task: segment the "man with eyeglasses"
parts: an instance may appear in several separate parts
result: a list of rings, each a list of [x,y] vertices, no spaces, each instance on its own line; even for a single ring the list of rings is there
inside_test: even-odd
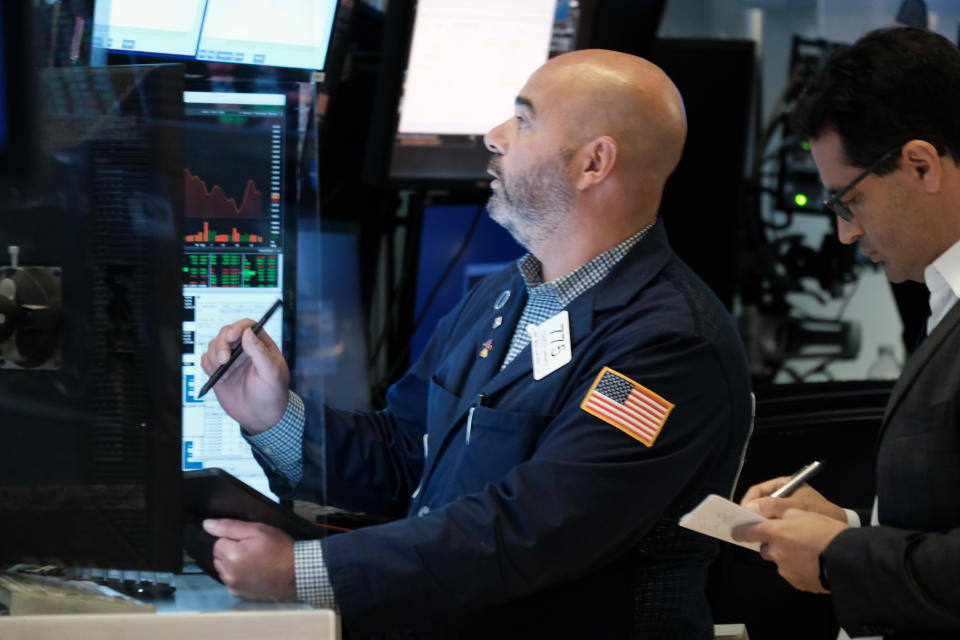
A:
[[[860,527],[859,516],[832,503],[806,485],[788,498],[769,497],[787,478],[776,478],[750,488],[742,503],[770,519],[735,530],[738,540],[761,542],[761,555],[777,564],[780,574],[798,589],[831,594],[836,616],[850,636],[881,635],[886,638],[935,639],[960,637],[960,347],[960,247],[960,51],[942,36],[909,27],[875,31],[833,56],[799,105],[795,118],[801,134],[810,139],[813,157],[825,186],[832,195],[824,205],[837,216],[839,240],[847,244],[855,242],[875,262],[882,263],[891,282],[924,281],[930,291],[931,315],[927,324],[928,337],[911,356],[889,398],[878,444],[876,477],[877,495],[869,526]]]

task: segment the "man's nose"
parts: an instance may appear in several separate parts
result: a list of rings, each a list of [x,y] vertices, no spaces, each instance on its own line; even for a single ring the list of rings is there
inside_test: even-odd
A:
[[[484,141],[486,148],[490,151],[501,155],[506,153],[507,145],[506,128],[510,120],[506,120],[488,131],[484,137]]]
[[[863,230],[855,220],[847,221],[838,216],[837,219],[838,238],[841,243],[846,244],[854,244],[863,234]]]

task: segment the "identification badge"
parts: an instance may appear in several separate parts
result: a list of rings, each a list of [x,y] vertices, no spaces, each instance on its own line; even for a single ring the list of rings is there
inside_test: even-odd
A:
[[[540,380],[570,362],[572,358],[572,347],[568,312],[564,310],[539,325],[528,325],[527,330],[531,337],[531,349],[533,364],[533,376],[535,380]]]

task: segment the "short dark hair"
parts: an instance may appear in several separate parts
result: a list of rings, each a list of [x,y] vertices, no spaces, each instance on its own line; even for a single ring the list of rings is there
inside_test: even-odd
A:
[[[829,130],[835,130],[840,138],[848,164],[858,167],[869,166],[885,153],[913,139],[921,139],[933,144],[941,156],[949,154],[955,162],[960,161],[960,49],[938,34],[910,27],[896,27],[872,31],[851,46],[840,48],[831,56],[817,78],[802,95],[793,113],[792,126],[803,139],[815,139]],[[888,173],[898,167],[898,158],[892,158],[877,170],[878,174]]]

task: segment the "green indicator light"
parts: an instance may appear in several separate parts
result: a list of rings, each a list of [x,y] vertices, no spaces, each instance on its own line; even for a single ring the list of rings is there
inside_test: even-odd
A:
[[[794,196],[794,200],[797,205],[801,207],[806,206],[808,199],[803,193],[799,193]]]
[[[804,141],[801,145],[802,149],[806,151],[810,151],[810,144],[808,141]]]

